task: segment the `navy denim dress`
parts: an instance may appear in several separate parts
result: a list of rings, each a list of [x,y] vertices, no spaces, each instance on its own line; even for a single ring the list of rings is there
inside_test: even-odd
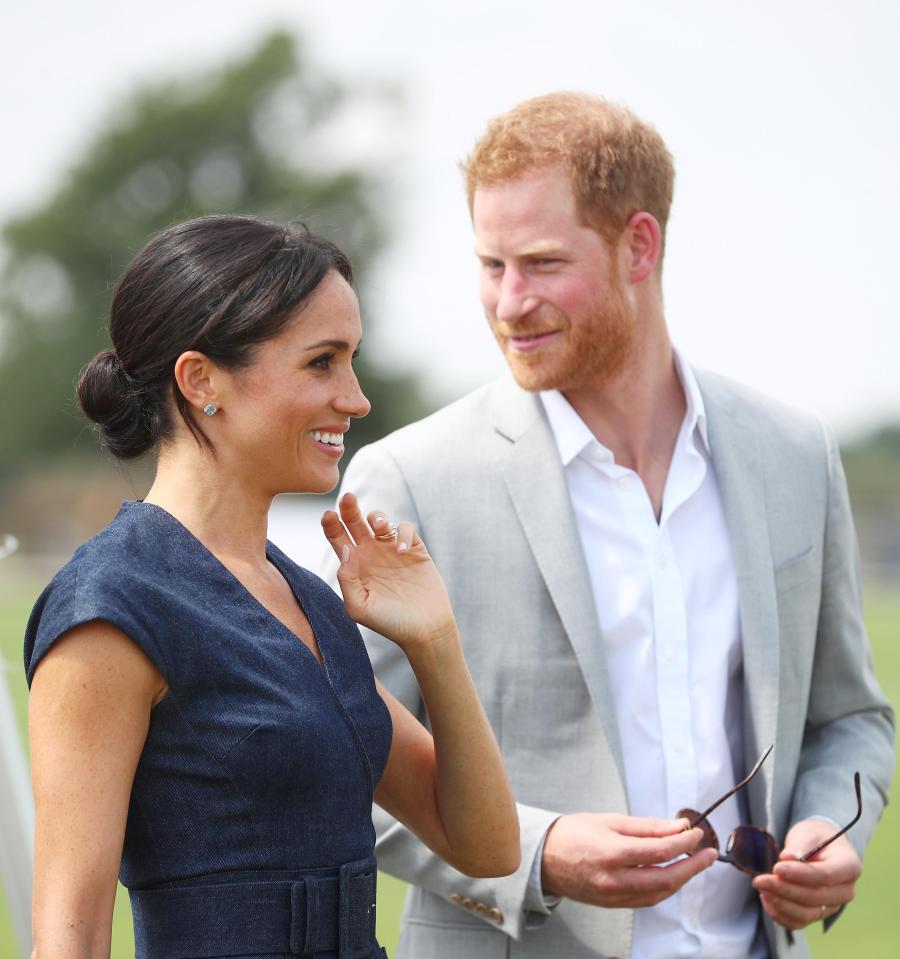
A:
[[[26,631],[25,663],[29,684],[42,657],[65,631],[92,620],[107,620],[132,638],[164,676],[170,691],[152,711],[148,735],[137,767],[128,814],[120,876],[132,899],[137,959],[189,957],[280,957],[296,955],[356,959],[384,956],[374,939],[375,866],[371,803],[390,750],[392,730],[359,631],[330,587],[267,543],[267,557],[285,577],[309,621],[325,664],[324,670],[300,639],[258,603],[221,562],[169,513],[153,505],[127,501],[109,527],[79,548],[38,599]]]

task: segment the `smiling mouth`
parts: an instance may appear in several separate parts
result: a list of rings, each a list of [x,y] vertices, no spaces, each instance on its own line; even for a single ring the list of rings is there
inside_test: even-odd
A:
[[[556,335],[557,331],[552,330],[534,333],[518,335],[512,335],[508,336],[508,341],[516,351],[528,351],[536,348],[547,342]]]
[[[314,430],[309,433],[313,440],[321,444],[335,448],[343,448],[343,434],[339,433],[331,433]]]

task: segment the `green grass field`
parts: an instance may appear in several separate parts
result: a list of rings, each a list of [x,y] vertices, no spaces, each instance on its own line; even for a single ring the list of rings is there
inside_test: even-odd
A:
[[[900,912],[896,905],[895,875],[900,854],[900,810],[895,804],[887,810],[866,860],[864,876],[858,886],[858,898],[826,937],[816,927],[809,936],[814,959],[837,959],[855,951],[869,959],[894,959],[900,939]],[[877,674],[886,693],[894,704],[900,704],[900,590],[890,592],[873,592],[867,596],[867,619],[875,657]],[[21,667],[21,640],[26,619],[37,591],[18,588],[14,596],[0,594],[0,653],[8,666],[6,674],[24,735],[26,720],[26,689]],[[378,937],[391,955],[396,944],[404,885],[387,875],[380,878],[378,905]],[[115,911],[112,953],[112,959],[124,959],[133,955],[127,894],[120,888]],[[0,957],[15,957],[15,942],[5,898],[0,888]]]

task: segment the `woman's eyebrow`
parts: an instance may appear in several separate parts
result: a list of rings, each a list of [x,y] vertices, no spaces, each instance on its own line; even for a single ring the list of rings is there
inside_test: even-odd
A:
[[[316,342],[303,348],[308,351],[328,347],[340,350],[350,350],[350,345],[347,341],[331,339],[327,339]]]

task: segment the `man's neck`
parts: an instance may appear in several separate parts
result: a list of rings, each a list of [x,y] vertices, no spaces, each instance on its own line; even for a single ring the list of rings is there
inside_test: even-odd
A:
[[[642,479],[658,518],[661,513],[663,492],[674,449],[687,406],[685,393],[675,367],[675,357],[667,336],[654,346],[642,346],[612,381],[598,386],[591,385],[563,391],[564,396],[598,440],[613,453],[617,464],[634,470]]]

